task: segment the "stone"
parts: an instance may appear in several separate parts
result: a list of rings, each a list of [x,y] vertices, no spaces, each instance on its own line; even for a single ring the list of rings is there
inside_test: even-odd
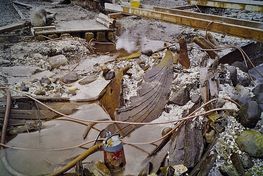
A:
[[[240,135],[236,138],[236,142],[241,150],[249,154],[250,156],[258,158],[262,158],[263,156],[263,134],[260,132],[253,130],[244,130],[246,131],[242,131]]]
[[[46,94],[46,92],[42,89],[38,89],[33,93],[36,95],[41,95],[42,96]]]
[[[240,122],[244,127],[253,128],[255,127],[257,123],[260,119],[261,112],[258,103],[255,101],[250,101],[246,104],[241,106],[240,111],[239,109],[238,115]]]
[[[79,79],[79,75],[75,72],[71,72],[67,74],[62,77],[61,80],[63,82],[66,84],[69,84],[74,82],[78,80]]]
[[[242,86],[247,87],[251,84],[251,79],[248,77],[240,77],[239,80],[239,82]]]
[[[60,68],[59,67],[67,64],[68,63],[68,59],[63,55],[55,55],[57,56],[50,57],[48,60],[49,63],[52,69],[56,68]]]
[[[237,67],[244,72],[246,72],[247,74],[248,70],[248,69],[244,63],[239,61],[237,61],[235,62],[231,65]]]
[[[263,92],[261,93],[259,93],[256,98],[258,103],[261,104],[263,104]]]
[[[73,86],[69,87],[68,88],[68,92],[73,95],[76,95],[76,93],[78,89],[77,87]]]
[[[147,56],[151,56],[153,53],[154,52],[150,49],[145,49],[147,50],[143,50],[142,53],[143,54]]]
[[[26,86],[24,82],[22,82],[20,86],[20,90],[26,92],[30,91],[29,90],[29,87]]]
[[[235,167],[231,164],[227,165],[225,164],[221,166],[220,167],[220,171],[223,175],[232,176],[239,176],[239,175]]]
[[[187,87],[183,87],[185,88],[181,88],[178,92],[174,92],[171,96],[171,97],[168,103],[173,104],[175,104],[181,106],[185,105],[190,99],[190,95],[189,91]]]
[[[230,73],[230,78],[234,87],[235,86],[238,84],[237,74],[237,70],[236,67],[232,66],[229,66],[228,69]]]
[[[249,168],[253,167],[254,164],[252,158],[247,154],[245,153],[240,156],[241,158],[241,160],[242,164],[245,169],[249,169]]]
[[[47,77],[43,77],[39,80],[41,84],[47,84],[47,85],[51,84],[51,80]]]
[[[242,163],[240,155],[237,153],[233,152],[230,158],[232,162],[233,165],[236,169],[239,174],[240,175],[244,175],[245,171],[245,170]]]
[[[261,93],[263,93],[263,84],[258,84],[252,91],[255,96],[256,96]]]
[[[195,103],[196,103],[200,100],[201,96],[200,94],[194,94],[190,97],[192,102]]]
[[[82,85],[88,84],[94,81],[98,78],[98,75],[89,75],[87,76],[83,79],[79,81],[79,84]]]
[[[106,80],[110,80],[114,78],[115,76],[115,72],[113,71],[109,71],[104,74],[103,75],[105,79]]]

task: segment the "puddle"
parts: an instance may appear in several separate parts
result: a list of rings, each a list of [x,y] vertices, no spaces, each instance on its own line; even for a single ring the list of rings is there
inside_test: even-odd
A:
[[[19,175],[20,172],[23,175],[44,175],[51,172],[56,167],[62,166],[74,157],[84,151],[83,149],[75,148],[66,150],[58,151],[49,151],[45,149],[65,148],[77,145],[85,142],[82,138],[83,133],[85,129],[85,126],[71,122],[54,120],[44,123],[44,125],[49,128],[42,130],[39,134],[39,132],[26,133],[20,134],[8,143],[8,145],[29,148],[40,149],[36,151],[24,151],[20,150],[6,149],[1,152],[1,158],[0,165],[1,175],[13,175],[8,172],[6,168],[9,168],[9,172],[17,173],[15,175]],[[110,118],[99,105],[95,104],[91,104],[87,105],[81,106],[80,110],[73,114],[75,118],[82,119],[93,119]],[[92,129],[86,141],[96,138],[97,132]],[[107,126],[102,124],[100,125],[96,125],[97,128],[102,129]],[[10,164],[6,167],[7,162]]]

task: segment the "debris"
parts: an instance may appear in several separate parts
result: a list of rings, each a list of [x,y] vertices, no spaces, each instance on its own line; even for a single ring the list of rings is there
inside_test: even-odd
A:
[[[68,63],[68,59],[63,55],[55,55],[57,56],[50,57],[48,60],[51,67],[51,68],[55,69],[53,68],[59,68],[59,67],[67,64]]]
[[[94,74],[93,75],[89,75],[79,80],[78,83],[81,85],[85,85],[90,83],[94,81],[98,78],[98,75]]]
[[[6,106],[5,111],[4,120],[1,132],[1,143],[4,144],[6,143],[6,135],[8,123],[10,117],[10,113],[12,101],[11,98],[11,94],[10,90],[7,89],[6,92],[6,98],[7,98],[6,102]],[[2,150],[2,147],[1,148]]]
[[[180,49],[179,54],[179,62],[183,67],[183,68],[187,69],[190,68],[190,60],[188,56],[187,44],[185,38],[181,37],[179,40]]]
[[[129,106],[118,109],[116,115],[116,120],[127,121],[144,122],[148,122],[153,120],[157,118],[161,113],[166,103],[168,102],[169,94],[173,77],[172,71],[173,61],[172,52],[169,50],[167,50],[161,62],[145,73],[144,77],[144,81],[140,87],[138,91],[138,96],[131,98],[131,102]],[[107,129],[113,133],[118,130],[122,136],[126,136],[131,133],[135,129],[140,126],[135,126],[124,124],[118,124],[117,126],[113,125],[109,125]]]
[[[220,172],[223,174],[234,176],[239,176],[239,174],[236,168],[231,164],[227,164],[227,166],[225,163],[224,165],[220,167]]]
[[[100,77],[97,80],[90,83],[86,85],[81,85],[77,84],[73,85],[79,89],[76,95],[71,97],[70,100],[73,101],[92,101],[97,100],[104,94],[106,90],[105,89],[110,82]]]
[[[105,79],[106,80],[110,80],[114,78],[115,76],[115,72],[113,71],[109,71],[105,73],[103,73],[103,75]]]
[[[116,119],[115,115],[116,109],[120,107],[121,103],[122,88],[123,70],[117,70],[116,72],[116,76],[114,77],[110,83],[106,88],[105,94],[102,96],[100,100],[99,100],[102,105],[107,111],[112,119],[114,120]]]
[[[101,142],[100,144],[97,144],[91,147],[87,150],[81,154],[73,160],[68,163],[67,165],[51,174],[49,175],[51,176],[55,176],[60,175],[64,173],[73,167],[77,164],[77,162],[81,161],[88,157],[90,155],[98,151],[102,146]]]
[[[75,82],[79,79],[79,75],[75,72],[71,72],[67,74],[62,77],[61,80],[63,83],[68,84]]]
[[[8,32],[13,30],[22,28],[28,26],[28,22],[22,21],[23,22],[19,22],[12,24],[10,24],[5,26],[1,26],[0,29],[0,33]]]
[[[171,139],[172,142],[170,146],[169,151],[170,164],[173,165],[178,164],[182,164],[188,168],[192,168],[198,163],[201,158],[204,147],[204,143],[202,135],[202,130],[197,127],[197,123],[193,122],[192,123],[188,123],[182,127],[181,128],[177,137],[175,134]]]
[[[112,19],[106,15],[102,13],[100,13],[96,19],[96,21],[102,24],[108,28],[114,28],[115,26],[116,21],[113,19]]]
[[[260,120],[261,112],[257,102],[255,101],[250,101],[246,104],[241,106],[239,113],[238,111],[238,116],[241,124],[245,127],[252,128],[254,128],[259,120]]]
[[[257,131],[253,130],[246,130],[242,132],[241,133],[237,138],[236,141],[241,150],[248,153],[250,156],[258,158],[262,158],[263,156],[263,134]]]
[[[195,43],[203,49],[213,49],[214,47],[215,46],[211,45],[211,43],[207,41],[204,37],[195,37],[193,40],[194,44]],[[214,59],[218,57],[217,53],[214,51],[206,51],[210,57],[210,58]]]
[[[117,58],[118,61],[125,60],[130,60],[135,58],[139,58],[141,55],[141,51],[136,51],[132,53],[127,53],[126,51],[122,50],[120,50],[118,55]]]
[[[184,87],[180,89],[179,90],[179,91],[172,94],[170,100],[169,98],[169,103],[171,103],[181,106],[185,105],[190,99],[190,94],[188,88],[189,87]]]

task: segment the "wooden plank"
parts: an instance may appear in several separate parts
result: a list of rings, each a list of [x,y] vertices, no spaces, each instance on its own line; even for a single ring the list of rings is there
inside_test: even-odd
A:
[[[178,9],[182,10],[194,8],[197,6],[195,5],[187,5],[183,6],[177,6],[171,9]]]
[[[15,1],[12,3],[23,6],[29,9],[32,8],[33,8],[33,6],[28,4],[23,3],[21,2]]]
[[[59,115],[57,115],[57,114],[48,110],[25,110],[15,109],[11,109],[10,116],[11,119],[31,120],[39,120],[37,119],[44,120],[51,119]],[[1,109],[0,110],[0,119],[2,119],[4,114],[5,110]]]
[[[0,33],[7,32],[20,28],[24,27],[28,25],[28,22],[22,21],[15,23],[0,27]]]
[[[198,18],[189,16],[173,14],[164,12],[160,12],[152,10],[148,10],[139,8],[123,7],[123,8],[122,12],[127,14],[150,18],[154,19],[187,26],[199,29],[206,30],[219,33],[226,34],[252,40],[263,41],[263,30],[261,26],[261,28],[257,28],[246,26],[241,26],[239,25],[226,23],[222,21],[214,21],[206,19]]]
[[[156,11],[168,13],[179,15],[188,16],[188,17],[192,17],[209,20],[211,21],[215,21],[232,24],[243,26],[258,28],[262,28],[263,27],[263,23],[250,21],[246,20],[242,20],[234,18],[220,16],[218,15],[207,14],[195,12],[187,11],[176,9],[171,9],[159,7],[154,7],[155,12]]]
[[[247,0],[188,0],[188,2],[192,5],[206,6],[210,7],[225,8],[229,8],[243,10],[255,11],[259,12],[263,12],[263,1]]]
[[[22,20],[25,20],[26,19],[24,15],[17,6],[13,3],[14,4],[12,4],[14,8],[19,15]]]
[[[52,30],[48,30],[36,31],[35,32],[36,35],[45,35],[54,34],[71,33],[75,33],[88,32],[109,31],[113,31],[113,29],[110,29],[97,22],[94,20],[75,20],[71,21],[63,21],[55,25],[56,29]]]

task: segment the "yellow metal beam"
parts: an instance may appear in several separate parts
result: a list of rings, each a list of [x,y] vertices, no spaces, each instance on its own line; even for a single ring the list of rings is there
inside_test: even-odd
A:
[[[263,12],[263,1],[247,0],[188,0],[188,2],[192,5],[207,6],[211,7],[224,8],[228,8],[244,10],[255,11],[259,12]]]
[[[189,26],[195,28],[226,34],[235,36],[247,39],[257,40],[262,42],[263,40],[263,25],[261,22],[258,27],[255,27],[240,25],[229,23],[227,23],[221,20],[213,20],[213,18],[209,19],[205,19],[196,17],[195,16],[193,17],[185,15],[173,14],[165,12],[161,12],[152,10],[148,10],[139,8],[124,7],[120,8],[120,7],[117,9],[122,9],[122,12],[128,14],[133,15],[150,18],[164,21],[181,25]]]
[[[155,12],[156,11],[168,13],[179,15],[181,15],[185,16],[198,18],[202,19],[206,19],[212,21],[224,22],[225,23],[234,24],[243,26],[257,28],[261,28],[263,27],[263,23],[257,22],[255,21],[243,20],[235,18],[225,17],[217,15],[208,14],[195,12],[188,11],[177,9],[171,9],[160,7],[154,7]]]

